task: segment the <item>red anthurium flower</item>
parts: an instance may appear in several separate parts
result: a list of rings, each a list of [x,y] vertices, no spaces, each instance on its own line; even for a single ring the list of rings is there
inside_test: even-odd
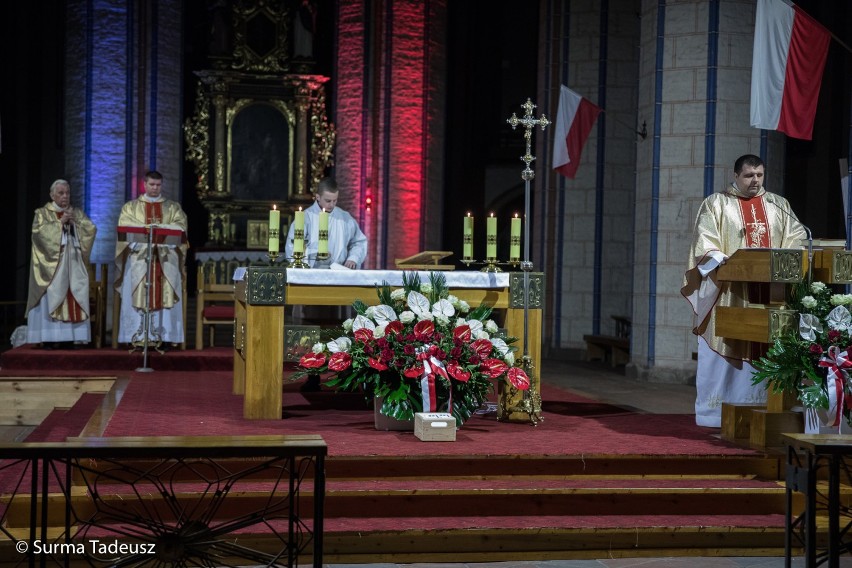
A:
[[[418,322],[413,328],[413,332],[416,340],[421,341],[429,341],[432,337],[434,333],[434,325],[432,321],[427,320],[423,320]]]
[[[508,371],[507,377],[512,386],[520,390],[528,390],[530,386],[530,380],[527,374],[519,367],[511,367]]]
[[[480,366],[480,369],[491,378],[496,378],[502,375],[508,370],[507,364],[501,360],[494,358],[488,358],[483,360]]]
[[[393,335],[397,335],[403,331],[403,326],[402,322],[398,320],[394,320],[387,324],[385,331],[386,336]]]
[[[493,346],[489,340],[485,339],[478,339],[472,343],[471,347],[480,357],[484,358],[488,357],[491,353]]]
[[[358,341],[362,343],[366,343],[373,339],[373,334],[372,330],[365,328],[360,328],[354,332],[354,338]]]
[[[451,362],[446,365],[447,371],[450,376],[455,379],[461,382],[466,382],[471,378],[471,373],[467,371],[456,362]]]
[[[408,368],[403,371],[403,375],[408,378],[417,378],[421,376],[423,371],[423,366],[416,366]]]
[[[472,334],[471,329],[468,325],[462,325],[455,328],[453,332],[453,338],[465,342],[465,343],[470,342]]]
[[[380,371],[387,370],[388,366],[379,359],[377,358],[368,358],[368,362],[369,366],[376,370]]]
[[[326,358],[325,353],[316,353],[310,352],[301,357],[299,364],[305,368],[318,368],[325,364]]]
[[[815,354],[821,354],[824,352],[823,351],[822,347],[818,344],[810,344],[809,349],[810,353]]]
[[[337,372],[342,371],[350,367],[352,359],[350,353],[341,352],[337,352],[330,357],[328,365],[329,370]]]

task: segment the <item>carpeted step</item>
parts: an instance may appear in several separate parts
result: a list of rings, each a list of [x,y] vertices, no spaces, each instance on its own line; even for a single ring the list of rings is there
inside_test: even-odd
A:
[[[102,403],[105,394],[99,393],[83,393],[72,407],[68,409],[56,409],[48,415],[46,419],[27,437],[26,442],[44,442],[63,441],[69,437],[79,436],[97,407]]]
[[[98,349],[44,350],[31,345],[27,345],[0,353],[0,366],[4,374],[15,373],[55,373],[60,375],[75,371],[96,371],[129,372],[143,366],[144,358],[140,351],[129,352],[125,349],[102,348]],[[161,372],[233,371],[233,347],[214,347],[202,351],[173,349],[165,353],[160,353],[153,349],[149,349],[148,366]]]

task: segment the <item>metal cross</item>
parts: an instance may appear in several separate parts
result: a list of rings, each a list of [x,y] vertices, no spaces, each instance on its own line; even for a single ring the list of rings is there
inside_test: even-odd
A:
[[[521,106],[525,112],[523,117],[519,119],[514,112],[507,122],[514,131],[519,124],[525,129],[524,135],[526,143],[526,150],[525,155],[520,158],[526,164],[526,168],[522,172],[522,179],[526,180],[530,180],[534,178],[534,172],[530,167],[531,162],[535,160],[535,157],[531,155],[531,143],[532,131],[536,126],[540,125],[543,130],[551,123],[543,113],[538,119],[533,118],[532,112],[537,107],[529,99]]]

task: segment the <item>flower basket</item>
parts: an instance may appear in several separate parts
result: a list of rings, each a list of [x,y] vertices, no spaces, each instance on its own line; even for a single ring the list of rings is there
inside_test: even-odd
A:
[[[795,285],[786,306],[798,313],[798,328],[781,334],[763,357],[753,363],[757,370],[753,376],[753,384],[764,382],[774,393],[791,393],[800,400],[805,411],[805,421],[810,432],[826,426],[839,432],[845,422],[849,425],[852,406],[852,386],[849,373],[852,368],[852,317],[847,306],[852,305],[852,295],[836,294],[822,282]]]
[[[430,273],[428,282],[421,283],[417,273],[403,273],[403,286],[393,290],[385,283],[377,287],[378,305],[368,306],[359,300],[352,304],[357,317],[344,321],[339,336],[314,345],[311,352],[301,357],[296,378],[309,374],[331,372],[333,377],[324,384],[340,390],[365,392],[383,402],[375,405],[379,412],[387,417],[412,423],[416,412],[450,412],[458,425],[463,424],[482,404],[494,388],[495,382],[507,381],[520,390],[529,389],[530,379],[521,368],[514,366],[514,339],[502,335],[496,323],[490,319],[491,308],[483,305],[471,310],[470,306],[449,293],[442,273]]]

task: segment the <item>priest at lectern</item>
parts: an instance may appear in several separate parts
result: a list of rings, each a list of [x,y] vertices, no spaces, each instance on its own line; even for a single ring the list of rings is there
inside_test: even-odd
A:
[[[698,359],[696,379],[696,423],[701,426],[721,427],[721,403],[740,403],[761,404],[766,402],[765,385],[753,386],[750,344],[746,341],[720,338],[715,335],[715,306],[746,306],[748,283],[717,282],[715,269],[740,248],[801,248],[802,241],[808,237],[807,231],[793,213],[787,200],[764,189],[765,164],[757,155],[744,155],[737,159],[734,168],[734,181],[725,190],[707,197],[700,206],[695,223],[688,266],[681,292],[691,304],[694,314],[694,332],[698,337]]]
[[[118,223],[118,238],[116,248],[117,277],[114,288],[121,294],[120,317],[118,343],[136,343],[142,340],[146,305],[146,276],[148,272],[148,243],[146,230],[134,230],[155,224],[154,254],[152,258],[149,294],[147,306],[151,314],[148,333],[149,342],[180,343],[184,342],[184,327],[182,309],[183,270],[187,248],[186,240],[187,218],[179,203],[162,197],[163,175],[156,171],[150,171],[145,174],[145,193],[122,207]]]

